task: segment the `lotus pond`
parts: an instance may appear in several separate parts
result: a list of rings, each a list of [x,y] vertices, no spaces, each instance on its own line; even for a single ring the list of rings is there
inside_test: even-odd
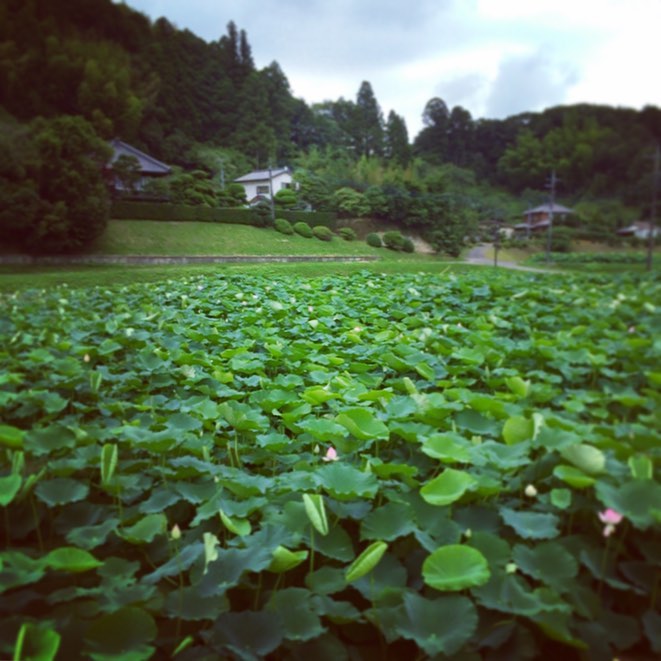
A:
[[[486,272],[380,276],[366,271],[347,277],[269,279],[244,275],[194,277],[165,283],[114,288],[31,290],[0,297],[0,535],[0,657],[20,659],[416,659],[429,658],[486,659],[651,657],[661,652],[661,486],[660,481],[661,283],[657,277],[611,278]]]

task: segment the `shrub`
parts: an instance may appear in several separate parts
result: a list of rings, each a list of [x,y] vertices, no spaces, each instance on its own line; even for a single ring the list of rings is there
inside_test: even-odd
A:
[[[571,228],[570,228],[560,226],[552,228],[551,243],[551,252],[558,252],[562,253],[571,251],[571,244],[574,233]]]
[[[267,227],[272,226],[274,221],[273,216],[273,211],[270,203],[266,202],[260,202],[251,209],[254,225],[260,227]]]
[[[333,237],[333,233],[328,227],[321,225],[313,227],[312,231],[315,237],[321,240],[326,241],[331,241]]]
[[[293,231],[305,238],[313,238],[313,231],[309,224],[300,220],[293,225]]]
[[[389,231],[384,233],[383,238],[383,242],[386,247],[392,250],[399,251],[403,250],[405,239],[399,231]]]
[[[274,222],[274,226],[277,231],[283,234],[287,235],[291,235],[294,233],[294,229],[288,220],[281,218],[276,218]]]
[[[369,233],[366,237],[366,243],[372,247],[379,248],[383,246],[382,240],[379,234],[375,233]]]
[[[342,227],[336,232],[340,237],[347,241],[354,241],[357,237],[356,232],[352,228],[348,227]]]
[[[407,253],[414,253],[415,251],[415,246],[413,242],[409,237],[405,237],[403,245],[402,250]]]

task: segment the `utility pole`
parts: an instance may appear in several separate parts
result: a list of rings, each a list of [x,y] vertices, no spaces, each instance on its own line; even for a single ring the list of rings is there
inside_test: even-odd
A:
[[[275,203],[273,190],[272,173],[272,165],[270,157],[269,160],[268,170],[269,180],[269,191],[270,197],[271,219],[273,221],[275,221]]]
[[[652,189],[652,197],[651,216],[649,224],[647,262],[647,270],[651,272],[653,264],[653,253],[655,241],[657,193],[659,177],[660,153],[661,149],[659,143],[657,143],[654,158]]]
[[[549,202],[549,225],[547,235],[546,263],[550,261],[551,246],[552,242],[553,220],[553,215],[555,196],[557,180],[555,170],[553,168],[551,175],[550,182],[545,186],[550,189]]]

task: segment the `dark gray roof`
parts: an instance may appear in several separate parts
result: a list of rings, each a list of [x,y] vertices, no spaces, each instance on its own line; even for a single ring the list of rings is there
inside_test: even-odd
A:
[[[131,156],[137,159],[139,163],[141,173],[148,175],[165,175],[171,173],[171,168],[167,165],[132,146],[118,139],[114,139],[109,143],[113,149],[113,154],[108,165],[112,165],[121,155]]]
[[[251,172],[236,179],[234,181],[238,183],[243,183],[259,181],[268,181],[269,177],[274,178],[282,174],[289,172],[288,168],[277,168],[269,170],[260,170]]]
[[[547,203],[531,209],[525,210],[524,215],[536,213],[549,213],[551,210],[551,205]],[[575,213],[572,209],[554,203],[552,209],[554,214],[562,214]]]

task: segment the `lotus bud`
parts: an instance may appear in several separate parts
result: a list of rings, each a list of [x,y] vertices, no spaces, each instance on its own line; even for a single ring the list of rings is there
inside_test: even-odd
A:
[[[526,496],[532,498],[536,497],[538,493],[536,488],[532,484],[528,484],[525,489],[524,492]]]
[[[177,539],[178,541],[181,537],[181,531],[178,525],[176,524],[172,527],[171,532],[171,539],[176,541]]]

